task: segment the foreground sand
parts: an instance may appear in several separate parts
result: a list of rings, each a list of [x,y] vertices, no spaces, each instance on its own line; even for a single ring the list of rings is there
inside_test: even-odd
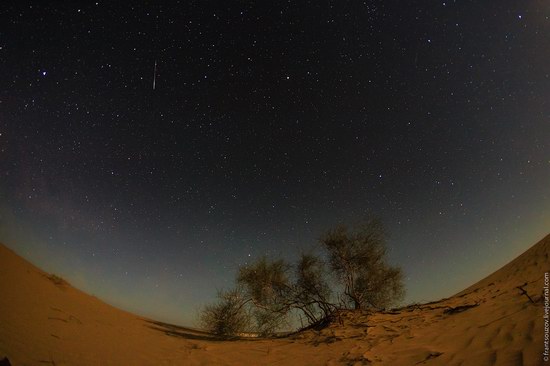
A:
[[[13,365],[311,365],[543,365],[543,314],[542,293],[544,272],[550,272],[550,234],[515,260],[483,280],[451,298],[427,304],[416,305],[385,313],[344,313],[329,326],[321,330],[310,330],[281,339],[261,340],[215,341],[204,333],[148,320],[110,306],[45,273],[23,259],[4,246],[0,245],[0,360],[6,356]]]

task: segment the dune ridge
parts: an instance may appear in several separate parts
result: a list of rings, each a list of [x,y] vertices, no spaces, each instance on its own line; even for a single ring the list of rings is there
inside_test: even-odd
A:
[[[424,304],[416,304],[384,312],[342,312],[325,328],[308,330],[277,339],[251,339],[220,341],[203,332],[143,318],[109,305],[73,287],[61,279],[46,273],[25,260],[0,243],[0,360],[6,356],[12,365],[268,365],[524,365],[542,365],[543,337],[543,280],[545,272],[550,272],[550,234],[517,258],[487,277],[449,298]]]

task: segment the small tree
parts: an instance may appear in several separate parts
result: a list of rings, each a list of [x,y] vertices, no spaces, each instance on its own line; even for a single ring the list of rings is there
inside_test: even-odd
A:
[[[258,329],[263,333],[273,332],[283,324],[291,312],[296,310],[304,314],[310,324],[317,322],[329,315],[336,308],[330,301],[331,290],[326,279],[327,275],[324,263],[316,256],[303,254],[294,271],[290,271],[293,267],[282,260],[269,261],[266,257],[261,258],[255,263],[240,268],[237,279],[238,285],[242,287],[246,295],[257,309],[255,315]],[[266,330],[261,324],[268,325]]]
[[[296,267],[296,272],[295,297],[298,304],[298,308],[304,313],[310,324],[317,322],[324,318],[328,317],[335,309],[335,305],[331,301],[331,296],[332,292],[327,279],[327,270],[323,261],[318,257],[311,254],[302,254],[302,255]]]
[[[386,233],[380,221],[370,220],[350,234],[345,226],[340,226],[327,232],[321,239],[322,247],[327,250],[328,266],[322,258],[311,254],[303,254],[294,267],[283,260],[269,260],[264,257],[249,265],[239,268],[236,281],[237,289],[219,293],[217,302],[204,308],[200,316],[201,323],[205,329],[217,335],[228,336],[247,331],[255,331],[263,335],[270,335],[288,323],[289,315],[298,312],[304,315],[309,326],[329,317],[335,310],[352,308],[359,309],[367,307],[379,309],[387,307],[402,299],[404,295],[403,276],[399,268],[390,266],[386,260]],[[330,269],[338,280],[340,287],[332,288],[329,279]],[[333,289],[341,290],[338,304],[333,301]]]
[[[289,325],[286,314],[282,314],[278,312],[272,312],[272,311],[256,307],[252,311],[252,316],[254,323],[253,330],[261,336],[266,337],[275,334],[277,330]]]
[[[321,239],[321,243],[327,251],[331,268],[335,273],[343,288],[344,302],[349,303],[356,309],[370,307],[379,309],[387,307],[401,300],[404,296],[403,275],[399,268],[390,266],[386,261],[386,232],[381,222],[375,219],[370,219],[355,232],[349,233],[346,227],[342,225],[326,233]]]
[[[239,333],[245,332],[250,327],[250,316],[246,307],[247,301],[243,296],[241,289],[238,288],[227,291],[218,291],[218,301],[213,304],[205,306],[200,313],[200,323],[203,328],[213,334],[223,337],[233,336]]]

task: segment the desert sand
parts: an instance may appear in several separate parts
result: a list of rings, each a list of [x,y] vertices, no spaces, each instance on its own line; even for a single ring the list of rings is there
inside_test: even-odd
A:
[[[4,246],[0,244],[0,360],[7,357],[11,365],[342,365],[543,365],[543,280],[545,272],[550,272],[550,234],[503,268],[454,296],[431,303],[413,305],[387,312],[343,312],[325,329],[312,329],[277,339],[248,339],[225,341],[212,339],[208,334],[143,318],[113,307],[40,270]]]

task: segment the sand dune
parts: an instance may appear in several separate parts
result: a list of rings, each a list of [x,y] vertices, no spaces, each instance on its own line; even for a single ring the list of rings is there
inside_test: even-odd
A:
[[[145,319],[113,307],[72,287],[60,279],[43,272],[0,244],[0,360],[6,356],[13,365],[330,365],[543,365],[543,314],[542,293],[544,272],[550,272],[550,234],[523,254],[496,272],[453,297],[435,302],[410,306],[389,312],[375,313],[344,312],[327,327],[321,330],[310,330],[279,339],[265,339],[218,341],[202,332]]]

